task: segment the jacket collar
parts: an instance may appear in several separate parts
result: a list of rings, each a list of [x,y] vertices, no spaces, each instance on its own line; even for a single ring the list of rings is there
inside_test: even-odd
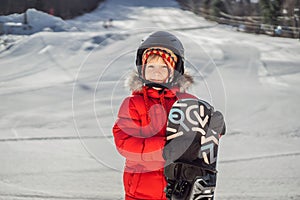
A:
[[[186,73],[179,77],[175,84],[174,84],[175,86],[169,89],[165,89],[165,91],[174,91],[171,93],[181,92],[185,92],[194,82],[193,77]],[[126,81],[125,86],[129,88],[133,93],[138,93],[142,92],[143,87],[145,87],[143,84],[142,80],[139,77],[137,72],[135,71],[132,72],[132,73]],[[156,89],[150,88],[152,89],[151,91]],[[150,89],[149,87],[148,91]],[[157,89],[156,92],[158,92]]]
[[[179,92],[179,88],[177,87],[173,87],[169,89],[167,88],[160,90],[155,89],[150,87],[144,86],[142,86],[146,88],[146,92],[147,96],[154,98],[160,98],[162,96],[167,98],[171,98],[177,96],[175,95]],[[138,95],[143,93],[143,91],[132,91],[133,95]]]

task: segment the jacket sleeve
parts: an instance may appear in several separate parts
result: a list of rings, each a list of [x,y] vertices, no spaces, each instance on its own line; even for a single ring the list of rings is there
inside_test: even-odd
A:
[[[132,100],[132,98],[128,97],[123,102],[121,106],[118,114],[118,118],[115,123],[113,128],[114,140],[118,151],[122,155],[128,160],[141,161],[164,161],[162,154],[162,150],[165,144],[165,137],[157,136],[154,134],[150,137],[143,137],[142,131],[146,131],[147,127],[142,127],[142,120],[140,115],[137,109]]]

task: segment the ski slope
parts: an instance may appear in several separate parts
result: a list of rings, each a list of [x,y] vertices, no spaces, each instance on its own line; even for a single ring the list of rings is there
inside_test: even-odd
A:
[[[189,91],[210,102],[225,114],[228,132],[221,140],[219,159],[216,200],[262,200],[300,199],[300,159],[300,116],[300,57],[300,43],[297,39],[278,38],[237,32],[229,27],[210,22],[188,11],[181,10],[176,2],[171,0],[160,1],[130,0],[107,0],[94,11],[74,19],[65,21],[34,10],[30,11],[29,21],[37,32],[31,36],[20,32],[15,35],[0,35],[0,109],[1,113],[0,130],[0,199],[6,200],[49,199],[54,200],[69,199],[108,200],[123,199],[122,170],[124,161],[115,150],[111,131],[120,103],[130,92],[124,85],[124,81],[135,67],[135,51],[141,40],[152,31],[167,30],[177,35],[182,41],[186,50],[186,66],[197,82]],[[112,27],[104,28],[103,25],[109,18],[113,19]],[[11,15],[9,20],[19,22],[20,15]],[[8,18],[0,15],[0,21]],[[36,20],[37,16],[46,23]]]

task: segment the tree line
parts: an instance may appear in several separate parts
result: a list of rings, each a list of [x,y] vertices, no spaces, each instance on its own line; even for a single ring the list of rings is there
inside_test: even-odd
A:
[[[275,34],[274,30],[278,27],[282,28],[282,36],[293,37],[300,37],[299,33],[300,21],[299,23],[300,13],[300,0],[226,0],[177,0],[183,9],[191,10],[195,13],[204,17],[207,19],[235,26],[243,26],[244,30],[248,32],[259,32],[264,31],[261,29],[268,29],[266,33],[271,32],[270,34]]]
[[[100,2],[105,0],[1,0],[0,7],[0,15],[8,15],[14,13],[23,13],[29,8],[34,8],[53,15],[58,16],[64,19],[69,19],[74,17],[91,11],[96,8]]]

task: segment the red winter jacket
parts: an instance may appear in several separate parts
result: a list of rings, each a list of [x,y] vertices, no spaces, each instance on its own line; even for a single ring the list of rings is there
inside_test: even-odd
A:
[[[169,111],[175,101],[179,98],[194,98],[194,96],[180,91],[181,87],[176,87],[169,89],[165,89],[162,93],[161,91],[143,86],[140,88],[133,91],[132,95],[124,100],[121,106],[118,114],[118,118],[113,128],[114,139],[118,152],[126,158],[126,161],[123,178],[126,200],[143,200],[166,200],[164,190],[166,183],[163,171],[165,161],[162,156],[162,150],[165,144],[166,124]],[[185,81],[191,79],[184,79]]]

